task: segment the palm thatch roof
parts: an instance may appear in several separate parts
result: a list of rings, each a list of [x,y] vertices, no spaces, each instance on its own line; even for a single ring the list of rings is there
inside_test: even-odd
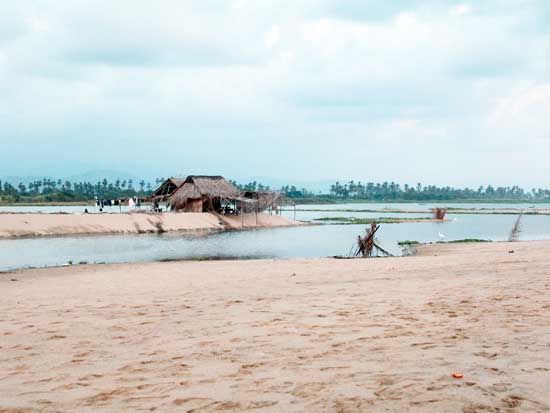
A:
[[[182,209],[188,201],[192,199],[215,198],[233,199],[238,198],[240,193],[237,188],[221,176],[213,176],[193,175],[187,177],[183,184],[178,188],[170,198],[169,202],[172,209]]]
[[[155,198],[166,198],[173,194],[186,180],[183,178],[168,178],[153,192],[152,197]]]
[[[256,200],[258,205],[259,210],[262,211],[270,207],[274,208],[277,206],[279,198],[281,197],[281,193],[278,191],[244,191],[241,195],[245,198]]]

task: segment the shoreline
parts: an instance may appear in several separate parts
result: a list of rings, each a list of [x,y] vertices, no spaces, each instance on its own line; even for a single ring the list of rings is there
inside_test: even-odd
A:
[[[503,244],[512,244],[536,242],[548,242],[550,245],[550,240],[501,241],[483,240],[458,240],[460,241],[416,243],[400,245],[403,251],[401,255],[363,257],[359,256],[332,255],[313,258],[273,258],[269,257],[263,258],[242,256],[228,257],[208,256],[189,258],[172,258],[147,261],[115,262],[78,262],[55,265],[30,267],[23,267],[5,270],[0,270],[0,276],[10,274],[17,274],[24,273],[28,271],[42,271],[67,268],[117,266],[149,265],[169,263],[220,262],[236,263],[242,261],[257,261],[259,262],[268,261],[272,262],[306,260],[310,261],[327,260],[366,260],[398,258],[403,258],[430,255],[433,246],[436,250],[441,246],[448,245],[475,245],[480,243]],[[222,232],[254,230],[266,230],[271,228],[265,227],[259,228],[230,229],[224,230],[198,230],[180,231],[184,234],[188,234],[196,231],[198,236],[202,235],[207,236],[215,233]],[[105,236],[115,236],[123,234],[102,234]],[[72,237],[72,235],[51,236],[54,237]],[[99,234],[82,234],[82,236],[93,236]]]
[[[550,290],[547,259],[550,249],[550,241],[530,241],[513,243],[421,245],[417,256],[369,260],[310,259],[113,264],[26,270],[0,276],[0,335],[2,339],[0,410],[13,411],[209,411],[462,411],[546,411],[550,406],[549,385]]]

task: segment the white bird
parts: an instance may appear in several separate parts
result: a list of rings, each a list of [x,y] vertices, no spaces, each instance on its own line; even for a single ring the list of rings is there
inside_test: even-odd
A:
[[[438,235],[441,241],[442,240],[445,238],[445,234],[444,236],[441,232],[438,232]]]

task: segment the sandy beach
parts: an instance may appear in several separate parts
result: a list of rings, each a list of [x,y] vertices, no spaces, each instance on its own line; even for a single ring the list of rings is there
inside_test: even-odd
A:
[[[418,256],[386,259],[187,262],[67,267],[0,274],[0,413],[157,411],[161,412],[236,411],[273,412],[384,412],[388,411],[481,412],[549,411],[550,403],[550,325],[550,242],[429,245],[418,248]],[[464,378],[450,376],[459,372]]]
[[[26,213],[0,213],[0,238],[70,235],[138,233],[173,231],[214,231],[228,229],[261,228],[304,225],[304,223],[293,221],[281,216],[264,214],[242,214],[238,216],[225,216],[213,213],[164,213],[160,214],[148,213],[79,214],[48,214]]]

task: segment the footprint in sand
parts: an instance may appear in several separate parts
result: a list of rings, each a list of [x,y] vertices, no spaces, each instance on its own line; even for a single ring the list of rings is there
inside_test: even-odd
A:
[[[104,405],[111,400],[116,397],[123,396],[129,396],[131,393],[129,388],[120,388],[113,390],[99,393],[91,397],[85,398],[82,403],[86,406],[99,406]]]
[[[463,413],[475,413],[488,412],[492,412],[496,410],[491,406],[486,405],[478,403],[470,403],[465,406],[462,408]]]
[[[475,353],[474,354],[475,356],[482,357],[484,358],[493,360],[494,359],[498,356],[498,353],[492,353],[484,351],[481,352]]]
[[[187,411],[192,411],[195,409],[203,409],[213,404],[212,400],[207,398],[203,398],[191,397],[192,398],[174,399],[172,403],[178,406],[184,406],[184,404]]]
[[[49,337],[48,336],[48,340],[56,340],[65,339],[66,337],[67,336],[59,335],[53,335]]]
[[[101,374],[88,374],[90,375],[83,376],[78,378],[79,381],[86,381],[94,379],[102,378],[104,376]]]
[[[513,408],[519,407],[522,403],[524,399],[523,397],[515,395],[511,395],[502,399],[506,407]]]
[[[497,383],[492,385],[493,389],[497,392],[504,392],[508,391],[511,385],[511,383]]]

